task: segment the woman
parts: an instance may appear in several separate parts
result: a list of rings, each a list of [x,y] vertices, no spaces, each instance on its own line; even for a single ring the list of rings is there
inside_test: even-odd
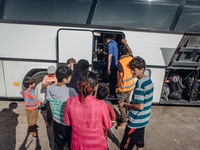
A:
[[[88,71],[85,72],[81,74],[78,82],[78,86],[80,93],[78,96],[72,97],[67,100],[67,103],[65,108],[64,119],[66,124],[70,126],[72,126],[72,140],[71,149],[74,150],[107,150],[107,146],[106,139],[104,135],[103,128],[109,129],[111,126],[111,122],[106,104],[102,101],[97,100],[92,94],[96,87],[97,83],[97,77],[95,73]]]

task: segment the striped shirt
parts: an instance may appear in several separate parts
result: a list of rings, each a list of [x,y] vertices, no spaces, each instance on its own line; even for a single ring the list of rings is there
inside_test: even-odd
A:
[[[146,77],[142,78],[137,81],[133,96],[132,97],[131,103],[136,104],[144,104],[144,106],[143,110],[136,110],[130,109],[129,112],[129,117],[127,125],[130,128],[140,128],[145,127],[148,123],[149,121],[152,104],[153,96],[154,87],[152,82],[150,78],[149,77]]]
[[[25,106],[27,110],[33,110],[37,109],[40,105],[40,102],[37,97],[34,90],[33,89],[29,90],[31,89],[28,89],[24,90],[20,93],[23,95],[25,103]]]

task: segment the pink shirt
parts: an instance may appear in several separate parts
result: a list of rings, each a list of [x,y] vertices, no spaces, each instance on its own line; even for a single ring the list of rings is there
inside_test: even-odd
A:
[[[88,96],[83,100],[82,99],[81,95],[79,94],[79,95],[74,97],[70,97],[67,101],[66,107],[65,108],[64,119],[66,124],[72,126],[72,140],[71,149],[74,150],[107,150],[107,144],[106,139],[104,135],[103,128],[107,129],[111,128],[111,121],[109,115],[108,109],[104,101],[100,101],[98,100],[94,97],[90,95]]]

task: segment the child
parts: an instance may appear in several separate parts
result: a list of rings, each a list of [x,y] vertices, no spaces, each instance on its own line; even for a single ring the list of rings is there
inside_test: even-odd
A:
[[[96,98],[100,100],[103,100],[105,103],[108,109],[110,117],[112,123],[112,127],[113,126],[116,120],[116,115],[111,103],[108,101],[104,99],[107,98],[109,94],[109,88],[106,86],[102,84],[99,84],[97,87],[97,93]],[[107,139],[108,133],[112,136],[113,135],[110,129],[104,129],[104,134],[106,139]]]
[[[129,64],[129,66],[132,70],[133,76],[137,77],[138,79],[136,83],[136,84],[132,98],[131,104],[125,103],[123,102],[119,104],[125,107],[125,108],[129,108],[129,118],[127,124],[122,141],[120,146],[120,150],[126,150],[133,149],[134,145],[136,145],[138,150],[143,150],[144,146],[144,137],[145,127],[148,123],[149,121],[152,104],[154,87],[152,82],[150,78],[145,76],[144,72],[146,67],[146,65],[145,60],[140,57],[136,56]]]
[[[67,87],[66,84],[70,83],[72,71],[69,67],[65,66],[59,66],[56,71],[57,84],[52,84],[52,85],[47,87],[47,95],[46,99],[50,102],[51,110],[53,118],[53,128],[55,144],[56,149],[60,150],[64,149],[65,144],[67,144],[70,150],[71,142],[71,127],[66,125],[64,122],[64,110],[67,99],[71,96],[75,96],[77,95],[76,91],[72,88]]]
[[[97,100],[92,94],[95,91],[98,80],[96,74],[92,72],[88,71],[87,71],[80,74],[78,84],[78,88],[80,92],[79,96],[71,97],[67,100],[67,102],[64,113],[64,119],[66,124],[72,126],[72,140],[71,149],[76,150],[84,149],[85,150],[91,150],[95,149],[102,150],[107,150],[107,142],[104,135],[103,128],[106,128],[107,130],[111,127],[111,123],[107,107],[105,103],[105,102]]]
[[[111,103],[108,101],[104,99],[107,98],[109,94],[109,88],[106,86],[102,84],[99,84],[97,88],[97,93],[96,98],[100,100],[103,100],[106,104],[109,111],[110,118],[113,126],[116,120],[116,115]]]
[[[47,70],[47,72],[48,74],[44,76],[42,83],[42,87],[45,88],[46,88],[52,84],[56,84],[57,83],[57,79],[55,74],[56,68],[53,66],[49,66]],[[52,123],[52,117],[50,105],[48,100],[46,100],[46,112],[47,118],[46,125],[47,129]]]
[[[73,72],[74,66],[76,64],[76,60],[73,58],[69,58],[66,63],[67,67],[71,68]]]
[[[25,88],[21,93],[23,95],[25,103],[26,111],[27,120],[28,128],[29,131],[32,135],[33,139],[37,139],[38,135],[37,136],[37,131],[38,111],[38,107],[40,106],[40,102],[37,97],[34,90],[35,84],[35,83],[34,79],[30,77],[26,77],[23,82],[23,84]]]

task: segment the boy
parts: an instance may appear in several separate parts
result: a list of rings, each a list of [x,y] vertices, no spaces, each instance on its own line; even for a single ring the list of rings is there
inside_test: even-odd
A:
[[[110,118],[112,123],[112,127],[116,121],[116,115],[111,103],[112,102],[110,102],[104,99],[108,97],[109,93],[109,88],[106,86],[102,84],[98,84],[97,89],[96,97],[97,99],[102,100],[105,102],[108,109]],[[106,140],[107,138],[107,136],[111,138],[113,141],[116,137],[113,134],[111,130],[110,129],[108,130],[104,129],[104,133]],[[116,145],[119,147],[119,144]]]
[[[70,82],[71,78],[72,71],[69,67],[65,66],[59,66],[56,71],[57,84],[52,84],[52,85],[47,87],[47,94],[46,99],[50,102],[51,110],[53,118],[53,128],[55,144],[56,149],[60,150],[64,149],[66,142],[70,150],[71,144],[71,127],[66,125],[64,122],[64,117],[63,119],[65,105],[67,101],[68,98],[72,96],[76,96],[77,94],[73,88],[70,88],[65,85]]]
[[[108,87],[104,86],[106,85],[100,84],[97,86],[97,93],[96,98],[100,100],[104,100],[104,101],[106,104],[109,111],[110,118],[113,126],[116,120],[116,115],[111,103],[110,102],[105,100],[105,98],[107,98],[109,94],[109,90]]]
[[[34,89],[35,85],[35,83],[34,79],[30,77],[26,77],[23,82],[23,84],[25,88],[21,93],[23,95],[25,103],[26,111],[27,120],[28,128],[29,132],[32,134],[32,138],[35,139],[37,139],[38,135],[37,136],[37,131],[38,111],[38,107],[40,106],[40,102],[36,96]]]
[[[148,123],[149,121],[152,104],[154,87],[152,82],[150,78],[145,76],[144,72],[145,70],[146,65],[145,60],[140,57],[134,57],[134,58],[129,64],[129,65],[132,70],[133,75],[139,79],[136,83],[136,84],[132,98],[131,104],[126,103],[122,102],[121,105],[122,106],[129,109],[129,117],[127,125],[124,134],[120,147],[121,150],[131,150],[133,149],[134,145],[136,145],[138,150],[143,150],[144,146],[144,137],[145,127]]]
[[[45,88],[46,88],[52,84],[56,84],[57,82],[56,76],[55,74],[56,68],[53,66],[49,66],[47,70],[47,72],[48,74],[44,76],[42,83],[42,87]],[[46,113],[47,117],[46,126],[47,128],[51,125],[52,121],[52,116],[50,106],[49,101],[46,101]]]

